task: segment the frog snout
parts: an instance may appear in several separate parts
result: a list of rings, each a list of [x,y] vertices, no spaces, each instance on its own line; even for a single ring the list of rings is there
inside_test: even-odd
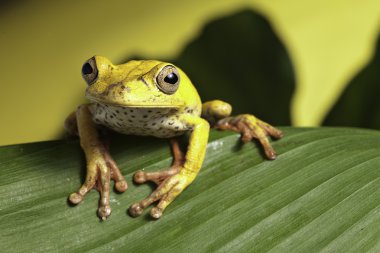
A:
[[[96,80],[98,76],[98,70],[96,65],[96,61],[95,57],[92,57],[83,64],[82,69],[82,76],[88,85],[89,85],[93,84]]]

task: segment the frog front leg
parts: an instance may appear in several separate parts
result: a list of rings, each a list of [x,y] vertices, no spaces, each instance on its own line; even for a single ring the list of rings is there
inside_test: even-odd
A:
[[[106,146],[100,139],[96,126],[92,120],[92,115],[87,105],[82,105],[77,109],[76,113],[71,114],[68,118],[65,123],[66,128],[72,133],[79,135],[81,146],[85,153],[87,164],[87,172],[85,181],[78,191],[73,193],[69,197],[69,201],[74,204],[80,203],[84,197],[91,189],[96,188],[100,193],[100,198],[99,202],[98,215],[101,219],[105,220],[111,213],[109,197],[110,193],[110,179],[115,180],[115,188],[120,192],[124,192],[127,188],[127,184],[115,162],[110,155]]]
[[[235,131],[241,133],[241,139],[244,143],[252,141],[252,139],[256,139],[260,142],[264,149],[265,154],[268,159],[272,160],[276,159],[276,153],[270,143],[268,138],[269,136],[277,139],[282,137],[283,133],[279,130],[267,123],[257,118],[253,115],[249,114],[243,114],[235,116],[230,116],[232,108],[228,103],[218,100],[212,100],[214,101],[205,102],[202,106],[202,117],[206,118],[210,122],[214,128],[222,130],[230,130]]]
[[[130,215],[134,217],[141,215],[144,209],[154,202],[159,201],[156,207],[152,207],[150,214],[152,217],[157,219],[161,217],[164,210],[196,177],[202,165],[205,155],[209,132],[209,125],[207,121],[201,118],[194,116],[187,115],[181,117],[181,120],[193,129],[190,135],[189,144],[184,160],[177,159],[178,163],[175,165],[179,167],[178,173],[174,173],[173,169],[168,175],[167,171],[163,171],[167,175],[158,186],[156,190],[152,192],[149,196],[141,201],[134,204],[129,208]],[[150,173],[150,177],[155,177],[160,175],[158,171],[154,173]],[[137,178],[141,178],[141,171],[140,174]],[[176,156],[174,153],[175,160],[176,162]],[[173,172],[173,176],[169,174]],[[144,181],[147,181],[145,177]],[[180,156],[178,153],[177,157]]]

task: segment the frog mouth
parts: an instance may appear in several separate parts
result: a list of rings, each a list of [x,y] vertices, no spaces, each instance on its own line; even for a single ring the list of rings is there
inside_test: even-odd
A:
[[[116,101],[118,100],[111,101],[92,96],[93,95],[87,94],[86,95],[86,96],[90,101],[101,104],[105,105],[116,106],[124,108],[173,108],[173,109],[182,107],[178,104],[168,103],[153,102],[153,105],[152,102],[151,100],[149,104],[139,101],[138,102],[132,101],[128,102],[123,100],[124,101]]]

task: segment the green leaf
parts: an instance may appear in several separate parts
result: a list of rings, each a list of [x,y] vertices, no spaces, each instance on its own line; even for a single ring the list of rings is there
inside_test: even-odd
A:
[[[340,128],[323,128],[309,129],[283,128],[286,137],[272,143],[280,156],[274,161],[265,160],[257,144],[240,144],[238,134],[212,131],[203,168],[194,182],[169,206],[161,219],[156,221],[151,220],[146,213],[138,218],[130,218],[126,212],[129,205],[151,193],[151,185],[137,186],[130,182],[134,170],[141,169],[151,171],[167,167],[171,163],[170,150],[165,141],[151,138],[123,137],[113,138],[111,152],[128,180],[129,188],[124,194],[111,193],[112,216],[105,222],[100,222],[96,215],[98,194],[93,190],[80,205],[73,207],[67,204],[67,196],[78,188],[84,176],[84,158],[77,140],[47,142],[12,146],[0,148],[0,166],[1,170],[0,185],[0,246],[2,252],[104,252],[109,251],[132,252],[312,252],[380,252],[380,147],[380,131]]]

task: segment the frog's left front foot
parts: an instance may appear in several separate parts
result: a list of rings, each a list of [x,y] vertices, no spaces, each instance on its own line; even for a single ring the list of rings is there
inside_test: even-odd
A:
[[[193,179],[193,177],[179,172],[183,169],[185,158],[184,154],[180,151],[178,142],[172,138],[171,143],[174,160],[171,167],[167,170],[156,172],[149,172],[137,171],[134,175],[134,181],[139,184],[151,181],[158,185],[157,189],[148,197],[145,199],[132,205],[129,209],[129,214],[134,217],[141,215],[144,209],[154,202],[160,200],[156,207],[152,208],[150,213],[153,218],[157,219],[161,217],[164,210],[186,187]]]
[[[265,153],[268,159],[272,160],[276,159],[276,153],[268,140],[268,136],[270,136],[277,139],[282,137],[283,133],[279,130],[265,122],[264,122],[252,115],[248,114],[243,114],[232,117],[227,117],[220,120],[216,123],[214,127],[218,129],[225,130],[232,130],[241,133],[241,138],[243,142],[250,142],[254,138],[258,139],[262,145]]]

